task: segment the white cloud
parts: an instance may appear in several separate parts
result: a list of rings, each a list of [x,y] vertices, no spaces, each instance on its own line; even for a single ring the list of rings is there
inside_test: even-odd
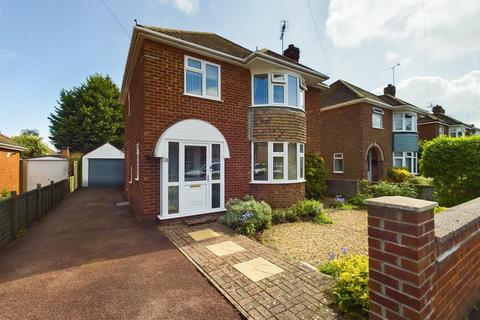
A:
[[[437,76],[419,76],[413,77],[400,81],[397,85],[397,96],[402,99],[421,107],[424,107],[431,103],[442,105],[446,111],[446,114],[466,123],[473,123],[480,128],[480,70],[474,70],[469,72],[457,79],[450,80]],[[376,88],[374,92],[379,93],[383,91],[383,88]],[[429,97],[426,96],[429,91]]]
[[[386,52],[385,57],[385,62],[390,63],[397,62],[399,55],[397,53],[389,51],[390,52]]]
[[[199,9],[199,0],[158,0],[163,4],[169,4],[173,5],[178,9],[183,12],[187,14],[192,14],[196,13]]]
[[[336,47],[351,47],[375,39],[393,40],[418,39],[423,41],[424,25],[422,2],[417,0],[390,1],[372,0],[353,1],[347,0],[331,0],[329,8],[329,14],[326,24],[326,33]],[[445,50],[441,45],[447,43],[454,52],[469,52],[480,49],[479,41],[471,41],[478,38],[478,31],[480,27],[480,8],[476,0],[425,0],[425,24],[427,31],[427,42],[434,48]]]

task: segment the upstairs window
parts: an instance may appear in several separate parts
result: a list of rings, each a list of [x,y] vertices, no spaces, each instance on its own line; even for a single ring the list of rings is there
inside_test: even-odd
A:
[[[253,92],[253,105],[257,106],[270,105],[278,105],[304,109],[305,103],[305,92],[307,88],[305,82],[298,77],[293,75],[281,73],[265,73],[261,74],[253,74],[253,84],[252,88]]]
[[[220,66],[216,64],[208,62],[198,59],[186,56],[185,59],[185,94],[193,95],[215,99],[220,99]]]
[[[417,116],[415,113],[407,112],[395,112],[393,115],[393,126],[394,131],[399,131],[416,132],[417,130]]]
[[[384,113],[383,109],[374,107],[372,111],[372,127],[374,128],[383,129],[383,117]]]

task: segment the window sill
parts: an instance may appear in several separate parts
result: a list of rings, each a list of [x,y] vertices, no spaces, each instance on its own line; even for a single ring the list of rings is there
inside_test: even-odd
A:
[[[372,126],[373,129],[377,129],[384,130],[384,128],[382,127],[374,127]]]
[[[268,107],[279,108],[290,109],[303,112],[305,113],[305,110],[299,107],[296,107],[284,105],[268,104],[264,104],[266,105],[251,105],[250,108],[263,108]]]
[[[414,131],[400,130],[393,130],[393,133],[418,133],[418,131]]]
[[[270,185],[283,184],[292,184],[303,183],[307,181],[304,179],[300,179],[302,180],[291,180],[283,181],[285,180],[277,181],[250,181],[250,184],[266,184]]]
[[[333,171],[334,174],[342,174],[345,172],[341,171]]]
[[[199,98],[209,100],[220,102],[223,102],[223,100],[219,98],[205,96],[195,95],[196,94],[183,93],[184,96],[187,96]]]
[[[141,180],[138,178],[133,179],[136,181],[137,181]]]

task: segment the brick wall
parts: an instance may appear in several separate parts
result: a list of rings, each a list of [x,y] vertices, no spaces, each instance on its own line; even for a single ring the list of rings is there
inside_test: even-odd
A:
[[[9,191],[13,191],[20,192],[20,166],[19,162],[20,160],[18,151],[7,150],[5,149],[0,149],[0,193],[3,189],[7,189]]]
[[[433,209],[437,204],[433,202],[401,197],[382,197],[367,201],[368,215],[370,291],[370,319],[463,319],[471,308],[480,300],[480,278],[478,272],[480,268],[480,198],[450,209],[434,216]]]
[[[443,125],[436,123],[429,123],[427,124],[419,124],[418,126],[419,138],[421,140],[431,140],[439,136],[439,128],[443,126],[444,132],[444,134],[448,136],[449,132],[448,131],[448,126]]]
[[[259,200],[263,200],[269,204],[273,208],[285,208],[296,202],[304,199],[305,195],[305,183],[289,183],[287,184],[252,184],[250,190],[250,194],[254,196],[255,199]]]
[[[319,146],[320,152],[326,163],[328,174],[328,179],[356,179],[358,180],[367,178],[367,153],[370,146],[375,145],[377,150],[382,151],[384,158],[382,162],[379,156],[379,162],[378,179],[385,177],[388,169],[392,164],[392,113],[389,109],[384,109],[384,129],[380,129],[372,128],[372,106],[364,103],[360,103],[354,105],[325,111],[315,116],[320,117],[320,121],[316,120],[317,123],[321,123],[320,128],[320,137],[319,142],[314,144]],[[343,153],[344,161],[344,173],[333,173],[333,153]],[[308,131],[309,139],[315,140]]]

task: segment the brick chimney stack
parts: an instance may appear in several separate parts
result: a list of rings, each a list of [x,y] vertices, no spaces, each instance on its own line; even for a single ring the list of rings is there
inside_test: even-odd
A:
[[[62,157],[67,158],[69,158],[70,154],[69,153],[69,147],[62,147],[61,149],[61,153]]]
[[[384,94],[387,95],[387,94],[393,96],[395,96],[396,92],[396,87],[394,85],[390,84],[388,84],[388,86],[384,88]]]
[[[289,44],[288,48],[284,50],[283,55],[297,62],[299,61],[300,55],[300,49],[296,47],[292,44]]]
[[[432,108],[432,112],[435,114],[443,114],[444,116],[445,112],[445,111],[442,106],[438,105],[437,105]]]

